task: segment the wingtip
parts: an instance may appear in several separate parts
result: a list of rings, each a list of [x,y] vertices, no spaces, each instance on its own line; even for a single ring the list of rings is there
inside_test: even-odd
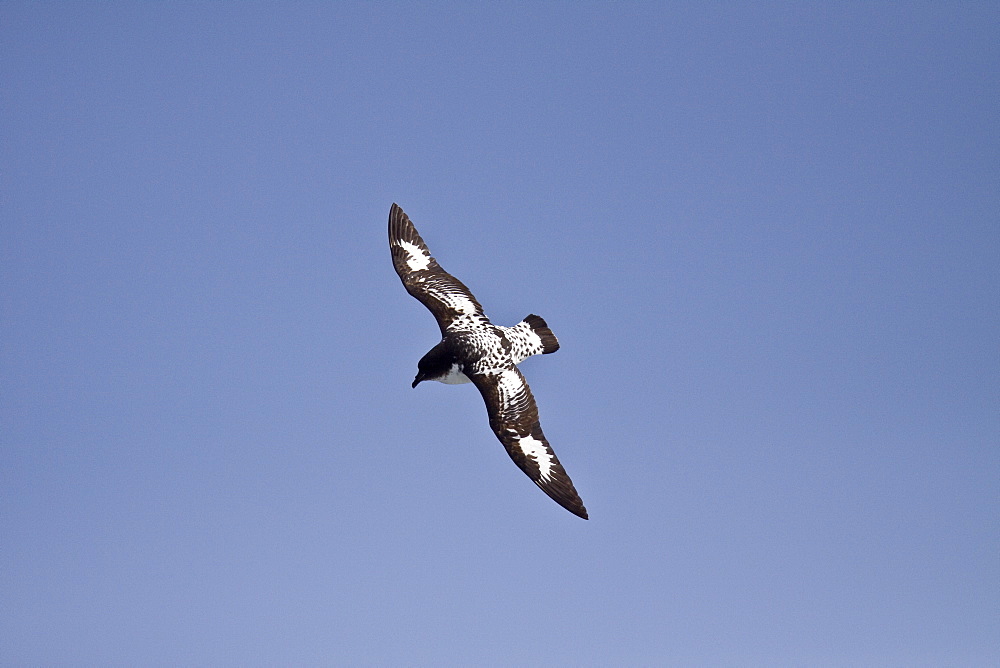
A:
[[[397,204],[393,203],[390,209],[388,220],[390,238],[394,237],[401,238],[410,236],[408,228],[412,226],[407,216],[401,207]]]
[[[589,520],[589,516],[588,512],[584,506],[580,503],[571,507],[569,504],[561,504],[565,509],[578,517],[585,520]]]
[[[391,207],[388,218],[388,229],[390,242],[395,238],[399,237],[403,234],[402,230],[406,219],[406,215],[401,208],[394,202]]]
[[[549,497],[566,510],[575,515],[585,520],[589,520],[589,514],[569,477],[563,471],[563,475],[565,484],[558,487],[549,486],[539,481],[536,483]]]

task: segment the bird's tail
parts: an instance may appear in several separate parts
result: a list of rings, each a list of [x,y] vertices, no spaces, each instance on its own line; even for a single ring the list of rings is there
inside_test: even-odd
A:
[[[522,324],[527,324],[531,330],[540,340],[542,347],[541,354],[547,354],[552,353],[558,350],[560,345],[557,339],[548,326],[545,320],[539,316],[530,313],[522,322]]]
[[[557,339],[543,318],[530,313],[524,320],[513,327],[505,328],[505,334],[512,345],[511,354],[516,365],[528,357],[539,354],[549,354],[559,349],[560,345]]]

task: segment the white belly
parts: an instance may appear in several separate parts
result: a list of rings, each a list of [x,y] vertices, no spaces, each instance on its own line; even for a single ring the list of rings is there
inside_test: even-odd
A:
[[[434,379],[446,384],[457,384],[470,383],[471,381],[461,370],[460,364],[453,364],[449,370],[444,376]]]

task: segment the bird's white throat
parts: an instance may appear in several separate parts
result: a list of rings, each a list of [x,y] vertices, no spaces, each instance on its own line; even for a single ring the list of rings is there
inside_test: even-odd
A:
[[[443,376],[433,379],[446,384],[462,384],[471,382],[471,380],[462,372],[459,364],[453,363],[447,372]]]

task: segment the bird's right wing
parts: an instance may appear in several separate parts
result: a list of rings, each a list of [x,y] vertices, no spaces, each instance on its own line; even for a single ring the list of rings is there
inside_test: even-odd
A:
[[[459,317],[464,315],[485,317],[481,306],[468,288],[456,278],[444,270],[431,255],[428,248],[407,216],[395,202],[391,207],[388,226],[389,241],[394,267],[407,291],[431,311],[438,323],[442,333]]]
[[[469,375],[471,380],[481,392],[487,408],[490,426],[516,465],[544,492],[564,508],[584,519],[588,519],[588,514],[571,480],[544,436],[539,423],[537,407],[529,386],[518,369],[512,368]]]

